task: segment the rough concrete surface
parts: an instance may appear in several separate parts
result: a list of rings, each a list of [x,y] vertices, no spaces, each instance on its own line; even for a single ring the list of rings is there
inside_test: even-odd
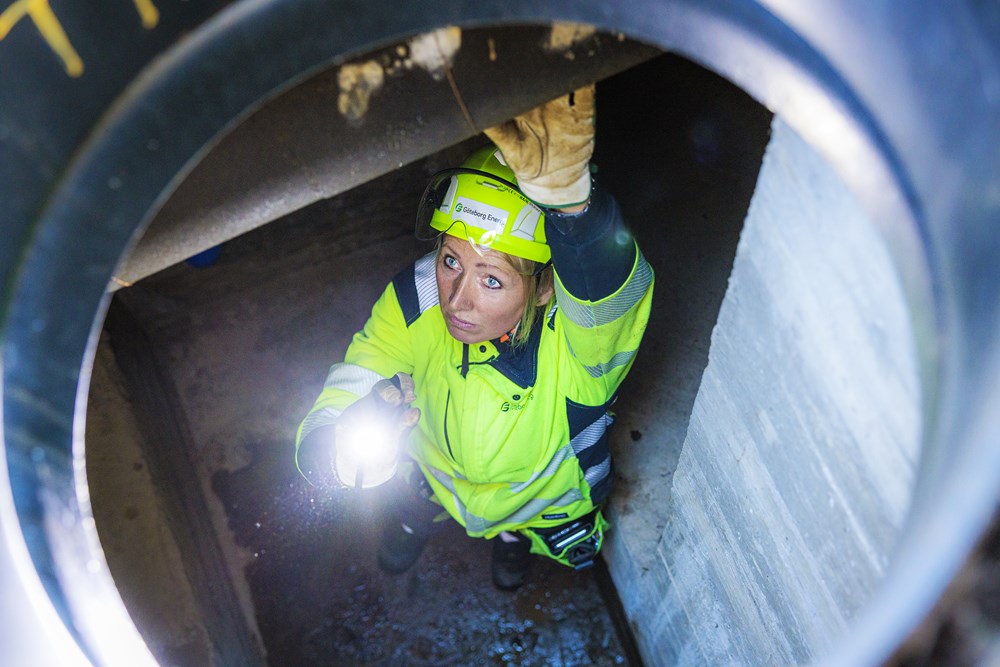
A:
[[[87,421],[87,473],[93,511],[100,533],[103,550],[116,584],[135,623],[145,630],[144,637],[153,654],[181,664],[209,664],[210,643],[197,612],[176,544],[163,517],[139,443],[140,435],[128,396],[106,337],[103,337],[94,365]]]
[[[664,658],[681,642],[662,632],[662,596],[669,583],[656,551],[670,516],[674,478],[694,401],[709,357],[710,339],[723,299],[769,133],[770,113],[728,82],[680,59],[649,63],[603,83],[598,90],[598,173],[618,199],[656,273],[653,313],[634,370],[623,386],[616,410],[620,416],[612,437],[618,477],[609,512],[618,529],[606,548],[607,562],[644,657],[649,663]]]
[[[853,615],[869,598],[888,564],[908,507],[920,445],[919,393],[914,342],[902,294],[886,250],[869,221],[831,169],[792,130],[776,119],[721,311],[675,477],[670,519],[657,552],[669,576],[660,612],[673,628],[674,652],[658,664],[806,664],[822,656],[844,634]]]

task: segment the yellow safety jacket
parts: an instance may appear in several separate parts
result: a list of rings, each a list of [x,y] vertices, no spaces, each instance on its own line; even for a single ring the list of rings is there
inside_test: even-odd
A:
[[[526,344],[516,348],[498,340],[468,346],[449,335],[440,310],[435,278],[435,253],[426,255],[394,278],[375,304],[367,324],[354,337],[343,362],[333,365],[321,394],[298,430],[298,444],[314,429],[332,423],[347,406],[370,391],[376,382],[400,372],[412,374],[421,419],[409,438],[409,454],[416,461],[444,509],[473,536],[491,538],[500,532],[556,526],[588,514],[607,496],[612,484],[612,464],[608,445],[609,407],[633,362],[649,316],[654,280],[651,267],[636,247],[633,265],[623,285],[597,302],[578,299],[565,288],[556,270],[556,302],[537,323]]]

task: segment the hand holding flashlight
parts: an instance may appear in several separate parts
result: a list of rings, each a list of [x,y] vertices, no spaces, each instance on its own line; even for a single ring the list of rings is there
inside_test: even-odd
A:
[[[398,373],[391,378],[379,381],[369,394],[348,407],[339,418],[336,428],[336,451],[334,465],[337,476],[345,486],[357,488],[371,488],[387,482],[395,475],[401,445],[405,435],[419,422],[420,410],[409,406],[415,398],[413,378],[405,373]]]

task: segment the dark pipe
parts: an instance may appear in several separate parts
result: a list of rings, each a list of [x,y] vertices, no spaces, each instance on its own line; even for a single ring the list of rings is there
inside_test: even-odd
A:
[[[262,102],[344,57],[442,26],[547,22],[554,19],[584,21],[687,56],[729,78],[782,116],[838,169],[885,232],[907,291],[920,345],[927,435],[913,510],[888,577],[831,663],[880,663],[929,609],[980,534],[995,504],[1000,473],[1000,414],[989,408],[1000,399],[1000,271],[1000,239],[995,195],[1000,169],[993,152],[1000,143],[1000,24],[995,6],[982,3],[840,2],[757,3],[748,1],[611,3],[486,1],[467,6],[396,3],[390,8],[313,0],[231,3],[186,3],[161,7],[162,23],[147,36],[116,29],[137,19],[130,3],[72,7],[60,18],[69,36],[87,27],[81,46],[85,76],[68,79],[61,61],[28,23],[17,26],[0,42],[0,89],[6,93],[0,114],[0,174],[5,190],[0,268],[3,273],[3,437],[10,487],[0,489],[5,544],[2,552],[5,599],[28,599],[17,620],[3,624],[3,645],[38,664],[55,657],[47,632],[76,641],[97,664],[142,664],[143,652],[106,570],[87,509],[85,481],[78,474],[82,425],[77,406],[85,397],[96,327],[106,307],[105,288],[123,251],[215,141]],[[101,62],[110,44],[130,56]]]
[[[111,288],[132,283],[156,271],[323,198],[328,198],[474,135],[484,128],[587,82],[599,80],[653,56],[658,50],[613,35],[581,33],[576,43],[548,46],[551,27],[528,27],[438,31],[385,47],[310,78],[266,105],[225,136],[181,184],[116,271]],[[363,84],[348,85],[344,74],[362,66],[374,68],[376,82],[369,91]]]

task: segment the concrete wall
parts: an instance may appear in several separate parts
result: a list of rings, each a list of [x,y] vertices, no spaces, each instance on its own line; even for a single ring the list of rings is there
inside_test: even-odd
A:
[[[90,499],[104,554],[124,603],[154,657],[167,665],[213,665],[212,642],[197,607],[196,598],[185,572],[182,557],[155,489],[141,443],[140,427],[126,385],[107,339],[104,334],[94,362],[91,387],[88,399],[86,464]]]
[[[608,561],[645,658],[649,665],[801,664],[821,655],[839,636],[889,565],[892,548],[908,507],[919,443],[919,394],[911,332],[897,282],[883,245],[843,185],[820,157],[780,120],[776,118],[712,340],[708,360],[675,471],[660,471],[664,457],[651,442],[626,454],[649,463],[628,468],[654,470],[661,486],[671,485],[665,504],[647,513],[618,507],[619,534],[608,547]],[[638,513],[658,521],[638,521]]]

